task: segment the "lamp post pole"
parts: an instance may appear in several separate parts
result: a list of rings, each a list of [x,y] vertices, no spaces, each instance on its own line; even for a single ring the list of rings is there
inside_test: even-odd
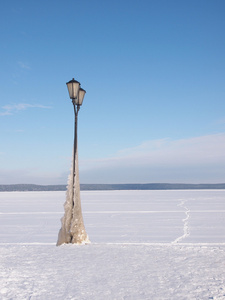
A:
[[[76,171],[75,167],[76,161],[77,145],[77,135],[78,119],[78,114],[80,107],[80,105],[77,105],[77,108],[76,105],[74,98],[72,101],[74,108],[75,123],[74,128],[74,141],[73,158],[73,168],[72,166],[73,173],[73,177],[72,184],[73,188],[72,193],[73,205],[74,207],[74,193],[75,185],[74,187],[75,181]]]
[[[58,237],[57,246],[66,243],[83,244],[90,243],[88,236],[85,229],[83,219],[81,207],[80,192],[79,174],[78,159],[77,133],[78,121],[78,113],[83,101],[86,91],[80,87],[80,83],[73,78],[71,81],[67,82],[67,86],[70,98],[71,98],[74,109],[75,122],[74,127],[74,142],[73,153],[72,168],[71,173],[69,177],[67,189],[66,200],[64,207],[65,212],[63,217],[61,220],[62,226],[59,232]]]

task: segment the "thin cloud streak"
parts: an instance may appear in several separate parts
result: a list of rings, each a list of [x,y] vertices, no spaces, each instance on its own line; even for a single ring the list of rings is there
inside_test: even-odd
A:
[[[12,115],[20,111],[26,110],[30,108],[38,108],[45,109],[49,109],[53,108],[51,106],[47,106],[39,104],[32,104],[24,103],[20,103],[18,104],[8,105],[2,106],[3,112],[0,112],[0,116],[5,116]]]

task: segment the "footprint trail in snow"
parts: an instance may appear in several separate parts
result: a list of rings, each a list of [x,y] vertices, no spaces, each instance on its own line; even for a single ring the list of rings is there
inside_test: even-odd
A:
[[[186,217],[183,220],[182,218],[183,224],[183,235],[179,237],[171,243],[173,244],[181,242],[181,241],[186,238],[190,235],[189,220],[190,216],[190,212],[189,208],[184,204],[188,201],[186,200],[181,200],[181,203],[176,206],[180,206],[180,207],[184,208]]]

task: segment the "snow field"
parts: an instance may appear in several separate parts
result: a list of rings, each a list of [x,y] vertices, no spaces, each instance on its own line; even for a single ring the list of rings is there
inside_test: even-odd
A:
[[[92,244],[83,246],[71,245],[55,246],[60,225],[60,219],[63,215],[64,192],[0,192],[0,299],[107,299],[111,300],[130,299],[225,299],[225,190],[201,190],[186,191],[85,191],[81,192],[84,221],[86,229]]]

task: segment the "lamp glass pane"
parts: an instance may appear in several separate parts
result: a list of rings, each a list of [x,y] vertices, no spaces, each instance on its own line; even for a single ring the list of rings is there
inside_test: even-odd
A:
[[[79,82],[78,82],[74,80],[75,81],[71,81],[67,83],[67,86],[70,98],[73,99],[77,98],[80,85]]]
[[[78,103],[76,104],[82,105],[83,101],[86,91],[82,89],[79,90],[78,99]]]

